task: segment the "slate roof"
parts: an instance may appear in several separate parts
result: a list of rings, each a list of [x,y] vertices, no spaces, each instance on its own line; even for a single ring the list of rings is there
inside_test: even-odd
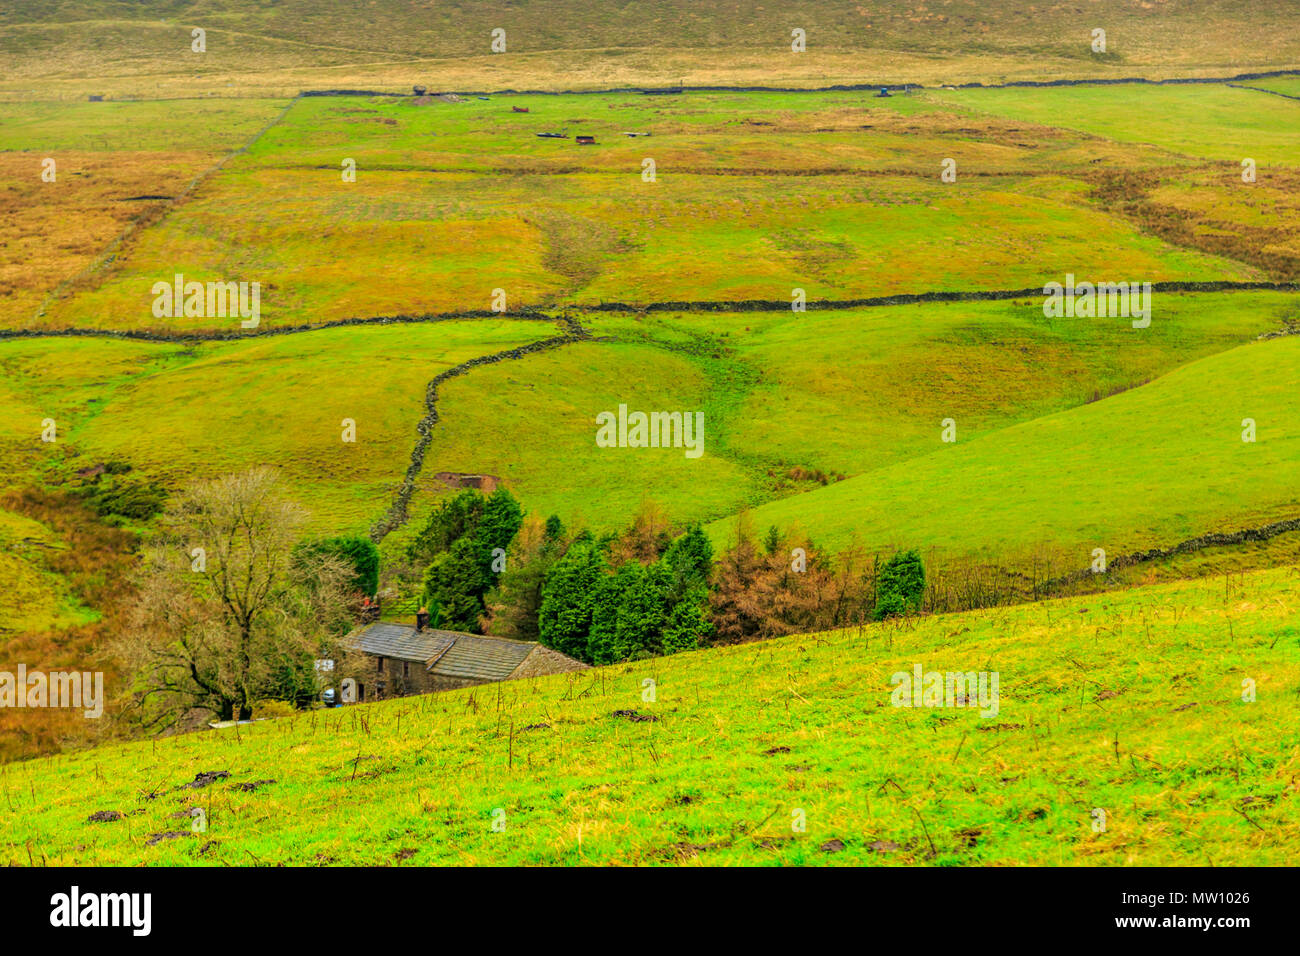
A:
[[[493,681],[502,680],[509,676],[538,645],[534,643],[470,635],[459,635],[453,644],[429,664],[429,672],[446,677],[467,678]]]
[[[444,652],[453,645],[459,635],[455,632],[426,629],[418,633],[412,626],[386,623],[375,623],[356,636],[354,646],[362,652],[374,655],[424,663]]]
[[[352,645],[363,653],[426,664],[428,672],[440,676],[488,681],[505,680],[539,644],[440,630],[428,629],[418,632],[410,625],[387,623],[374,623],[352,638]]]

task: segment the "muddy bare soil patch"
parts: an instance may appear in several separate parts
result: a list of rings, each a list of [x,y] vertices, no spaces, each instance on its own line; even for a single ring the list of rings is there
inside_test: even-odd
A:
[[[230,775],[229,771],[220,770],[222,771],[207,771],[198,773],[195,777],[193,781],[179,785],[176,789],[200,789],[208,786],[217,781],[228,778]]]
[[[656,722],[659,718],[653,715],[642,714],[634,710],[616,710],[610,715],[633,722]]]

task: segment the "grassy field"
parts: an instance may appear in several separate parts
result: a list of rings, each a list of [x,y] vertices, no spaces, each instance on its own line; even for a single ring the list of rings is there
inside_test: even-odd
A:
[[[1300,68],[1293,1],[1164,3],[952,0],[942,6],[837,0],[797,9],[743,3],[403,0],[365,7],[322,0],[134,4],[112,0],[12,0],[0,17],[0,331],[96,334],[0,337],[0,658],[46,667],[103,666],[117,696],[124,682],[104,650],[127,619],[141,522],[94,514],[80,495],[88,471],[110,463],[169,490],[264,463],[276,466],[316,535],[378,532],[403,486],[435,376],[492,356],[437,385],[436,420],[404,523],[381,541],[387,568],[450,488],[438,472],[498,475],[532,516],[560,515],[569,530],[619,531],[650,500],[677,526],[699,520],[723,547],[741,522],[808,534],[820,550],[920,548],[936,583],[953,569],[1086,569],[1097,547],[1110,556],[1300,516],[1300,299],[1292,289],[1157,293],[1149,329],[1118,319],[1045,319],[1039,297],[789,311],[793,289],[813,303],[912,293],[1039,289],[1050,280],[1300,282],[1300,80],[983,88],[958,83],[1213,75]],[[1292,799],[1300,752],[1300,632],[1295,623],[1300,532],[1118,569],[1100,594],[710,650],[576,674],[273,720],[221,731],[44,756],[108,739],[123,725],[27,711],[0,713],[0,862],[15,864],[868,864],[1286,865],[1300,846]],[[424,319],[242,336],[238,317],[153,316],[153,283],[184,278],[261,283],[260,333],[384,316]],[[999,714],[890,708],[890,675],[916,665],[1001,673]],[[618,407],[704,413],[705,454],[596,447],[595,415]],[[757,84],[805,91],[711,90],[652,96],[616,87]],[[897,96],[809,86],[924,82]],[[499,288],[512,314],[432,318],[488,310]],[[581,328],[583,334],[545,351],[515,351]],[[488,52],[493,27],[508,31],[509,53]],[[207,29],[207,53],[189,53],[191,27]],[[808,30],[808,53],[789,52],[793,27]],[[210,829],[191,834],[189,808],[203,807]],[[230,777],[188,790],[197,773],[222,770]],[[1093,27],[1107,30],[1108,53],[1088,50]],[[405,96],[416,82],[462,95]],[[326,87],[375,93],[298,97]]]
[[[1180,366],[1285,327],[1296,316],[1292,297],[1282,293],[1242,293],[1158,296],[1152,328],[1138,332],[1123,321],[1046,320],[1038,300],[935,304],[838,311],[582,316],[596,340],[483,367],[445,383],[439,391],[439,420],[414,503],[417,517],[447,488],[431,476],[437,471],[500,474],[531,510],[606,529],[617,527],[649,495],[679,521],[714,519],[815,487],[790,477],[794,468],[869,478],[876,470],[933,454],[940,420],[955,416],[963,442],[1137,386]],[[73,470],[110,460],[125,461],[175,489],[191,478],[260,461],[279,463],[293,495],[309,503],[319,529],[364,530],[385,511],[409,457],[428,380],[453,364],[546,338],[556,331],[551,323],[485,319],[411,325],[344,328],[223,343],[150,343],[58,338],[0,341],[0,363],[10,390],[0,406],[11,484],[38,476],[65,481]],[[676,451],[619,454],[594,446],[594,416],[621,403],[645,409],[703,410],[706,422],[705,455],[693,460]],[[341,444],[339,427],[346,416],[357,421],[361,438],[356,446]],[[37,441],[45,417],[59,423],[59,444]],[[1022,541],[1037,533],[1033,516],[1005,529]]]
[[[1296,571],[1290,568],[1201,583],[1180,583],[1108,596],[930,618],[916,624],[801,636],[599,670],[362,706],[16,764],[0,769],[0,859],[9,864],[154,865],[616,864],[1083,865],[1286,865],[1300,848],[1300,830],[1290,806],[1300,744],[1300,632],[1296,627]],[[891,674],[975,669],[999,674],[998,711],[891,707]],[[206,787],[183,789],[200,773],[229,773]],[[191,832],[191,807],[205,810],[207,832]],[[123,815],[110,823],[88,820],[102,810]],[[655,701],[641,697],[645,678],[655,680]],[[1106,813],[1105,831],[1092,830],[1097,807]],[[1254,681],[1255,701],[1242,700],[1246,679]],[[635,723],[615,711],[647,715]],[[792,829],[799,810],[807,829]]]
[[[1292,76],[1255,80],[1242,82],[1241,85],[1282,94],[1289,97],[1300,97],[1300,77]]]
[[[810,299],[842,299],[903,292],[1032,287],[1069,272],[1113,272],[1152,280],[1257,278],[1266,270],[1228,258],[1239,250],[1202,235],[1147,236],[1110,203],[1097,201],[1099,160],[1139,175],[1185,179],[1194,160],[1120,145],[1090,151],[1086,138],[1013,121],[987,120],[899,95],[878,106],[868,94],[696,94],[659,100],[632,95],[494,98],[457,103],[365,98],[301,100],[248,151],[203,185],[198,195],[137,238],[82,292],[50,305],[40,323],[47,327],[231,329],[228,318],[159,319],[151,313],[153,283],[181,273],[191,280],[260,281],[265,327],[354,317],[488,308],[500,288],[509,307],[709,300],[789,300],[797,287]],[[534,135],[559,129],[597,136],[595,148]],[[1294,242],[1282,207],[1272,227],[1282,242]],[[940,181],[944,158],[958,162],[957,183]],[[356,161],[356,182],[344,181],[342,162]],[[655,162],[655,181],[642,179],[644,159]],[[382,271],[386,281],[379,287],[364,280]],[[537,113],[512,113],[518,101]]]
[[[157,220],[174,199],[184,194],[191,184],[232,151],[242,146],[283,107],[283,103],[253,100],[217,102],[179,101],[148,103],[7,103],[0,124],[0,231],[0,327],[30,327],[50,292],[75,288],[120,237]],[[42,179],[47,159],[53,162],[53,182]]]
[[[943,102],[1028,122],[1067,127],[1121,142],[1153,145],[1183,154],[1224,161],[1230,171],[1245,157],[1254,158],[1259,165],[1297,166],[1300,141],[1300,103],[1235,86],[1198,84],[1170,86],[1088,86],[1035,90],[1032,96],[1013,89],[941,91],[926,94]]]
[[[0,580],[5,584],[0,590],[0,637],[26,631],[51,631],[88,620],[93,614],[68,595],[60,578],[45,566],[44,556],[49,552],[67,547],[47,526],[22,515],[0,509]]]
[[[38,140],[116,168],[169,142],[164,130],[179,128],[194,155],[216,159],[249,142],[185,200],[149,219],[99,267],[72,284],[17,257],[8,264],[30,303],[58,288],[39,321],[19,307],[4,318],[9,325],[234,332],[237,318],[154,318],[151,284],[171,276],[262,281],[263,328],[377,315],[486,308],[499,287],[513,309],[573,303],[597,340],[476,370],[443,386],[431,454],[412,501],[417,518],[446,490],[434,471],[501,474],[531,510],[614,528],[648,495],[662,500],[676,520],[725,520],[741,508],[757,507],[834,545],[846,543],[845,517],[822,524],[822,502],[875,484],[882,471],[933,455],[938,421],[957,418],[963,443],[1079,407],[1296,322],[1292,296],[1273,292],[1160,296],[1160,321],[1138,338],[1124,323],[1045,321],[1036,300],[833,311],[622,315],[581,310],[604,301],[786,299],[797,286],[815,301],[900,292],[1034,286],[1066,275],[1161,280],[1292,278],[1300,267],[1289,173],[1264,167],[1259,183],[1234,189],[1194,147],[1221,126],[1290,149],[1287,99],[1220,86],[1140,87],[1142,108],[1125,112],[1121,88],[932,91],[882,100],[865,93],[511,96],[454,101],[383,97],[300,98],[281,116],[278,100],[20,104],[0,129],[0,144]],[[216,345],[55,340],[2,343],[0,360],[10,374],[0,438],[10,444],[3,471],[10,488],[109,459],[125,460],[173,488],[194,475],[265,460],[282,464],[295,494],[312,501],[321,530],[363,530],[385,511],[406,466],[428,379],[456,362],[551,335],[545,323],[502,322],[334,331]],[[651,408],[703,409],[710,424],[706,457],[605,455],[592,444],[593,415],[627,400]],[[961,549],[1027,548],[1042,531],[1034,513],[999,513],[997,535],[972,522]],[[365,422],[366,448],[349,449],[320,423],[349,416]],[[902,522],[862,530],[878,546],[927,530]],[[67,450],[31,441],[44,417],[57,417]],[[594,149],[532,135],[555,128],[597,135]],[[1185,516],[1144,530],[1153,539],[1195,525]],[[937,160],[956,157],[959,181],[942,183]],[[1128,543],[1137,533],[1128,516],[1107,530]],[[1058,128],[1073,112],[1090,117],[1087,130]],[[339,162],[357,159],[357,183],[343,183]],[[808,473],[855,478],[824,490]],[[657,161],[657,182],[641,180],[644,153]],[[44,240],[46,249],[74,247],[56,232]],[[1242,509],[1195,520],[1236,520]],[[1128,141],[1140,127],[1156,145]]]
[[[818,486],[790,477],[796,468],[858,477],[867,486],[876,470],[933,454],[942,418],[957,418],[962,442],[1138,386],[1183,365],[1285,327],[1295,316],[1294,296],[1275,293],[1235,293],[1220,295],[1159,296],[1154,309],[1163,320],[1140,332],[1124,321],[1046,320],[1039,300],[921,305],[803,313],[605,314],[583,316],[599,340],[476,371],[443,386],[430,456],[438,470],[480,471],[503,476],[530,509],[603,528],[615,528],[649,495],[679,521],[715,518],[780,497],[784,508],[799,508],[798,494]],[[694,461],[673,450],[618,454],[594,446],[594,417],[622,402],[634,409],[703,409],[706,423],[705,455]],[[429,480],[415,498],[417,516],[445,489]],[[1006,530],[1026,541],[1038,533],[1033,517]],[[802,526],[814,535],[821,525],[820,512],[808,512]]]
[[[927,456],[882,468],[860,477],[754,509],[752,519],[758,528],[798,526],[833,550],[855,542],[871,547],[924,545],[942,552],[1005,560],[1038,547],[1073,550],[1076,567],[1088,568],[1092,549],[1100,547],[1112,556],[1158,545],[1165,546],[1212,531],[1229,531],[1295,516],[1300,501],[1294,479],[1299,437],[1293,382],[1300,341],[1293,337],[1255,343],[1190,363],[1138,389],[988,434],[942,445],[939,421],[933,422],[934,451]],[[1246,417],[1257,421],[1257,441],[1249,444],[1241,438]],[[711,527],[717,540],[727,540],[735,523],[722,520]]]
[[[196,477],[238,470],[254,462],[273,463],[282,470],[295,495],[309,507],[316,529],[365,531],[385,509],[409,461],[428,381],[440,372],[468,360],[521,346],[556,334],[549,322],[483,320],[388,327],[345,328],[239,342],[182,345],[109,342],[82,339],[22,340],[0,343],[0,363],[19,385],[19,405],[6,408],[4,417],[26,433],[25,458],[55,477],[66,479],[72,470],[109,460],[124,461],[176,489]],[[41,421],[48,416],[60,423],[60,442],[40,444]],[[356,422],[357,442],[342,442],[343,419]]]

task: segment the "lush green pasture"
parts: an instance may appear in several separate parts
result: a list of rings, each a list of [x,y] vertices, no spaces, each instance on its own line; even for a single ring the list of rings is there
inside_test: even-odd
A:
[[[983,435],[963,437],[959,418],[957,444],[940,444],[940,422],[933,422],[934,451],[930,455],[895,464],[832,486],[756,508],[751,517],[758,528],[798,526],[824,544],[836,549],[855,541],[870,547],[929,546],[940,552],[1006,562],[1037,547],[1050,547],[1086,569],[1094,547],[1113,555],[1156,545],[1168,545],[1214,530],[1230,530],[1295,516],[1300,497],[1295,478],[1300,449],[1295,369],[1300,357],[1300,339],[1292,337],[1254,343],[1188,364],[1144,386],[1100,401]],[[1242,421],[1254,418],[1258,430],[1255,444],[1242,441]],[[723,541],[735,530],[730,519],[712,525],[714,536]]]
[[[30,151],[45,156],[60,150],[87,151],[162,151],[191,150],[222,154],[241,147],[288,105],[285,99],[187,99],[175,100],[84,102],[40,101],[6,103],[0,119],[0,151]]]
[[[0,859],[12,864],[130,865],[427,864],[1287,865],[1300,849],[1300,828],[1288,805],[1292,777],[1300,770],[1300,631],[1296,628],[1297,580],[1294,568],[1246,575],[1232,584],[1184,582],[1109,595],[924,619],[906,627],[884,625],[691,653],[637,664],[362,706],[7,765],[0,773]],[[996,671],[999,679],[998,713],[984,718],[977,709],[891,707],[892,674],[925,671]],[[178,789],[209,770],[231,775],[202,789]],[[192,833],[189,808],[205,810],[207,832]],[[104,809],[124,814],[110,823],[88,821]],[[614,711],[637,711],[654,719],[632,723]],[[645,678],[656,681],[654,702],[641,697]],[[1242,700],[1245,679],[1255,682],[1255,701]]]
[[[984,151],[983,158],[1005,169],[1032,165],[1040,149],[1058,153],[1080,139],[1076,134],[1046,132],[1046,143],[1025,143],[1027,124],[1003,120],[985,123],[916,94],[881,99],[868,90],[851,92],[759,93],[719,92],[648,96],[632,92],[561,96],[517,94],[462,98],[454,102],[436,97],[306,97],[297,102],[288,118],[250,150],[248,162],[272,168],[338,168],[344,155],[357,159],[359,174],[376,169],[511,172],[641,172],[641,159],[652,155],[664,172],[790,171],[804,174],[845,168],[882,169],[919,163],[926,151],[955,141]],[[575,135],[596,136],[595,148],[575,144]],[[568,139],[538,138],[542,132],[566,133]]]
[[[1300,102],[1228,85],[1195,84],[1170,86],[1137,85],[1064,87],[1045,89],[975,89],[927,92],[940,102],[1034,123],[1074,129],[1121,142],[1148,144],[1186,155],[1221,160],[1234,166],[1248,156],[1260,164],[1298,165],[1300,153]]]
[[[440,386],[437,425],[414,501],[415,522],[446,487],[431,476],[440,470],[502,476],[530,510],[601,528],[618,528],[646,497],[661,503],[677,521],[712,519],[813,488],[795,469],[857,476],[933,454],[943,418],[956,418],[962,443],[1144,383],[1185,364],[1283,327],[1296,316],[1293,297],[1277,293],[1157,295],[1151,328],[1134,331],[1126,320],[1045,319],[1039,298],[987,303],[954,303],[811,312],[582,314],[596,340],[475,369]],[[358,529],[382,513],[406,467],[428,380],[448,365],[552,335],[550,323],[476,320],[416,325],[353,327],[200,346],[57,338],[0,343],[0,363],[9,390],[1,407],[10,483],[22,484],[50,463],[58,472],[119,457],[170,483],[264,463],[284,465],[295,495],[311,505],[321,526]],[[595,444],[595,416],[622,403],[632,410],[702,411],[705,422],[704,456],[689,460],[680,449],[600,449]],[[356,419],[360,437],[356,447],[338,441],[342,418]],[[59,423],[60,444],[39,443],[41,422],[49,416]],[[1046,446],[1037,451],[1045,468],[1055,452]]]
[[[711,361],[708,357],[637,342],[590,342],[480,369],[442,384],[439,397],[440,420],[426,459],[424,482],[415,499],[410,531],[420,526],[423,513],[446,488],[430,477],[435,471],[480,472],[501,476],[530,513],[558,514],[570,525],[589,525],[598,530],[620,530],[646,498],[657,502],[677,521],[705,520],[765,499],[767,482],[752,458],[730,440],[735,407],[744,395],[747,371]],[[687,457],[684,448],[601,448],[596,445],[596,417],[602,410],[617,413],[620,402],[631,410],[704,413],[704,453],[698,458]]]
[[[508,97],[462,103],[320,98],[303,100],[249,152],[212,179],[194,199],[139,237],[98,286],[52,307],[43,321],[52,326],[229,328],[231,318],[158,319],[152,315],[152,285],[181,273],[191,280],[260,281],[266,326],[361,316],[488,308],[501,288],[509,308],[570,303],[788,299],[800,288],[809,299],[840,299],[901,292],[1039,286],[1049,277],[1105,271],[1142,279],[1238,279],[1260,275],[1253,267],[1147,235],[1093,200],[1081,140],[1047,131],[930,111],[910,97],[878,108],[860,94],[701,94],[660,101],[653,97],[519,97],[540,113],[511,114]],[[596,147],[536,138],[534,131],[558,127],[598,135]],[[941,161],[958,160],[957,182],[940,181]],[[1117,148],[1109,158],[1137,169],[1143,160]],[[356,183],[344,181],[342,162],[356,161]],[[643,180],[643,159],[655,160],[655,182]],[[628,139],[618,131],[649,128],[655,135]]]
[[[476,371],[444,384],[426,471],[485,472],[504,477],[529,509],[607,528],[619,527],[644,497],[654,499],[679,521],[710,518],[816,487],[792,475],[794,468],[858,475],[934,452],[942,419],[956,418],[963,441],[1140,385],[1177,367],[1280,328],[1295,315],[1294,297],[1273,293],[1157,296],[1151,328],[1134,331],[1127,320],[1045,320],[1039,299],[988,303],[957,303],[801,313],[587,314],[582,319],[601,340]],[[632,410],[700,410],[705,414],[705,455],[692,461],[676,450],[597,448],[595,416],[623,402]],[[415,500],[417,516],[443,488],[427,481]]]
[[[316,529],[363,530],[386,510],[408,464],[428,381],[443,370],[472,358],[513,348],[556,334],[550,323],[482,320],[387,327],[348,328],[238,342],[185,346],[76,340],[22,340],[0,344],[4,366],[19,381],[28,404],[24,424],[37,453],[62,471],[109,459],[122,460],[173,486],[262,464],[280,467],[294,496],[311,512]],[[60,421],[60,441],[52,445],[37,442],[43,416]],[[342,442],[344,418],[356,422],[356,443]]]
[[[1239,85],[1280,93],[1287,96],[1300,97],[1300,76],[1289,76],[1287,77],[1278,77],[1249,81],[1244,81]]]
[[[749,373],[743,397],[730,408],[723,434],[728,451],[748,456],[768,466],[795,465],[854,475],[933,451],[939,422],[950,416],[961,422],[965,439],[1140,385],[1185,363],[1240,344],[1298,319],[1295,297],[1274,293],[1155,295],[1152,327],[1135,331],[1127,319],[1049,319],[1042,316],[1042,298],[785,313],[650,315],[621,327],[598,315],[590,319],[593,329],[632,339],[644,336],[671,344],[671,330],[682,330],[696,338],[695,352],[711,363],[712,348]]]

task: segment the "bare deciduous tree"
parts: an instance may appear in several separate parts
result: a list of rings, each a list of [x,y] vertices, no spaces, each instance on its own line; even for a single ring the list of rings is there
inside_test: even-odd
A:
[[[294,549],[306,514],[282,494],[275,471],[260,468],[214,480],[197,483],[171,503],[144,555],[138,602],[129,632],[119,643],[119,650],[137,676],[138,700],[148,724],[171,724],[193,709],[207,710],[224,720],[250,718],[255,701],[270,698],[304,703],[316,694],[315,659],[343,657],[337,641],[351,624],[347,585],[351,572],[337,558]]]

